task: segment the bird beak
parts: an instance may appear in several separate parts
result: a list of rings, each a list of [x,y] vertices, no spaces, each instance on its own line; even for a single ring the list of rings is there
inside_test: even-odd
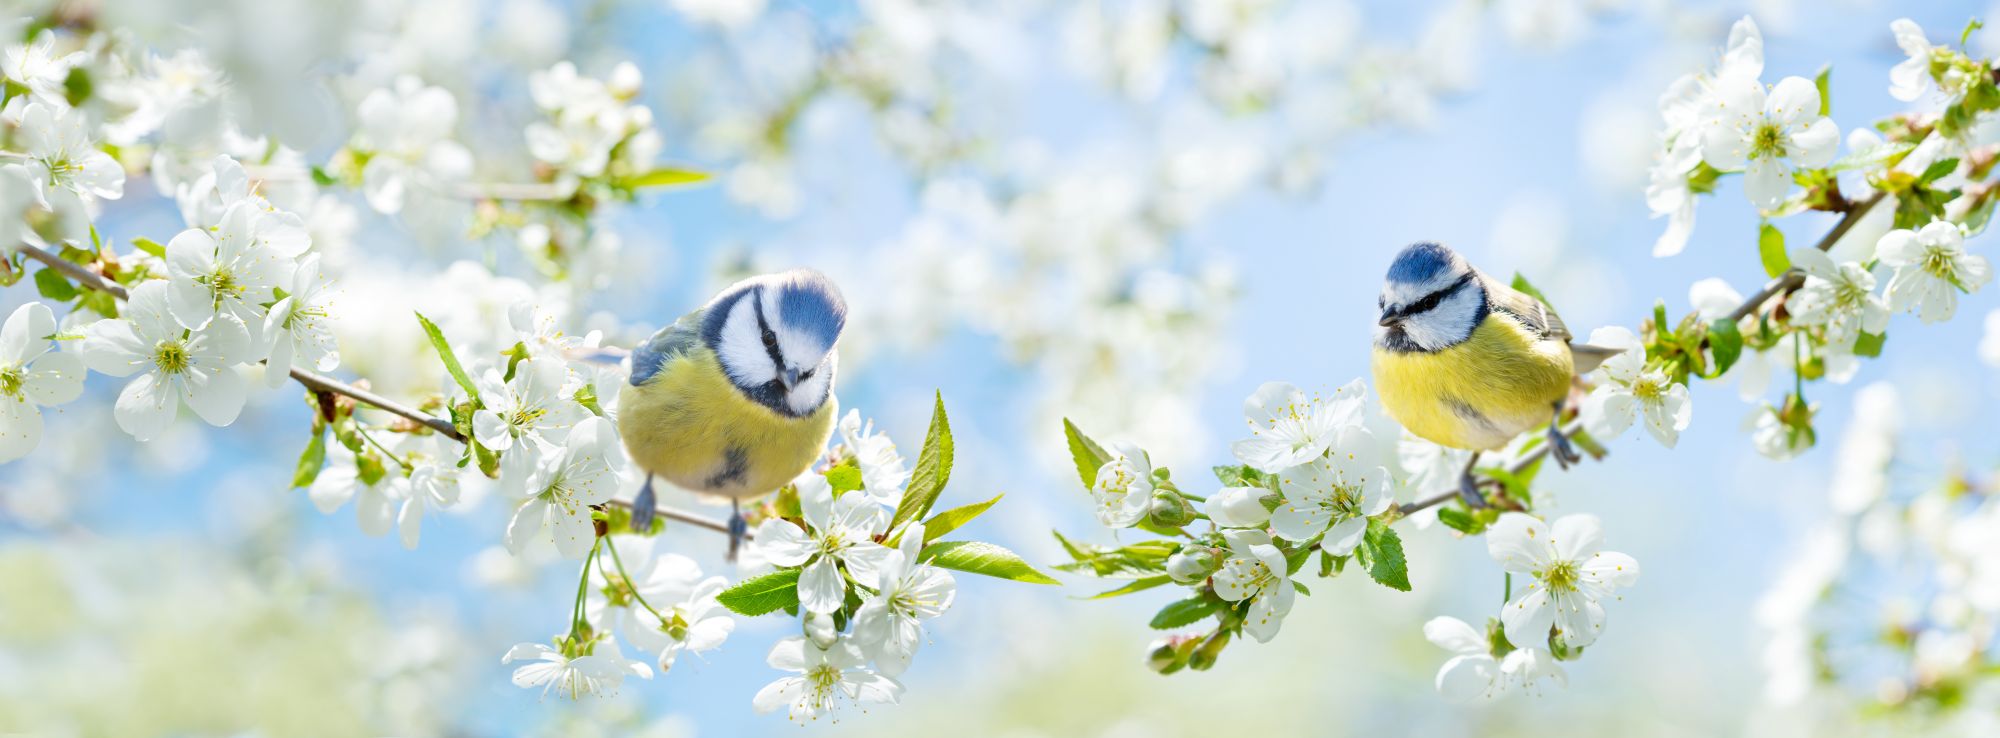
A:
[[[782,374],[782,383],[788,392],[798,384],[800,372],[797,369],[791,368],[786,368]]]
[[[1401,317],[1390,311],[1384,311],[1378,320],[1378,326],[1383,327],[1392,327],[1400,324]]]

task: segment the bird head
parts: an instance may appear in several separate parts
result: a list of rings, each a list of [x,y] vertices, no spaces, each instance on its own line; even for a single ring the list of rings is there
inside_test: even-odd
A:
[[[1450,248],[1431,242],[1419,242],[1405,248],[1397,254],[1389,269],[1377,304],[1381,309],[1375,343],[1382,348],[1403,351],[1437,351],[1467,340],[1483,318],[1487,309],[1485,291],[1472,266]]]
[[[835,345],[845,324],[846,306],[838,288],[820,272],[802,269],[756,277],[737,283],[716,298],[703,331],[731,382],[750,397],[786,415],[801,416],[815,412],[830,396],[837,363]]]

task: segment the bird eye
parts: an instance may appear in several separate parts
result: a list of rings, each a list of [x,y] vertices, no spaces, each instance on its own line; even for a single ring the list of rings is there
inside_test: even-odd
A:
[[[773,331],[767,329],[762,332],[762,342],[764,346],[769,347],[775,346],[777,342],[777,337]]]

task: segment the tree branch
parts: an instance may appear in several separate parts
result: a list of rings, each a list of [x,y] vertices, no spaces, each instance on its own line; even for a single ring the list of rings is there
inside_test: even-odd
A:
[[[1398,506],[1399,513],[1404,516],[1447,502],[1460,496],[1459,489],[1453,489]],[[1548,454],[1549,446],[1545,444],[1526,454],[1507,467],[1509,475],[1518,475]],[[1564,430],[1565,435],[1577,432],[1581,427],[1581,422],[1572,424]]]
[[[1771,298],[1780,294],[1787,294],[1803,285],[1805,277],[1804,272],[1795,267],[1783,274],[1747,299],[1726,317],[1731,321],[1737,321],[1754,313]],[[1854,205],[1832,229],[1815,245],[1816,250],[1827,252],[1839,239],[1847,234],[1868,212],[1885,198],[1886,192],[1877,191],[1874,195]]]
[[[346,396],[361,404],[413,421],[459,443],[465,443],[467,439],[448,421],[350,384],[294,366],[289,373],[291,377],[310,390]],[[88,268],[41,248],[26,243],[16,246],[22,254],[63,274],[79,284],[125,301],[130,293],[121,285]],[[726,523],[694,513],[663,506],[656,506],[656,514],[664,518],[727,534],[729,529]],[[609,505],[630,509],[630,502],[614,499]]]

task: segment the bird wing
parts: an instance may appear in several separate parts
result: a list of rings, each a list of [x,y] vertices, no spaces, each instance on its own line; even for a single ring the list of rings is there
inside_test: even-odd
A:
[[[1557,340],[1565,342],[1571,350],[1576,374],[1581,375],[1589,373],[1623,350],[1575,342],[1573,336],[1556,312],[1543,301],[1486,277],[1487,292],[1493,310],[1511,316],[1546,340]]]
[[[1568,341],[1573,337],[1560,317],[1543,301],[1482,274],[1491,307],[1494,311],[1509,315],[1546,340]]]
[[[629,383],[634,386],[642,385],[654,376],[672,359],[697,348],[701,345],[701,324],[704,311],[698,310],[682,317],[672,324],[659,330],[645,342],[636,347],[633,351]]]

